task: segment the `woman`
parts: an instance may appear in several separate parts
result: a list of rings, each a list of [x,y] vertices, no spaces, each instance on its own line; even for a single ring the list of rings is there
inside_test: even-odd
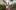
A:
[[[9,5],[5,6],[7,7],[6,10],[10,10],[11,7],[11,9],[13,8]]]
[[[6,5],[6,10],[12,10],[12,5]]]

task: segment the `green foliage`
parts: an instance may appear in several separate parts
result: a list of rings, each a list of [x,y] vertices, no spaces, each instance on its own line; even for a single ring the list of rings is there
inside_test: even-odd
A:
[[[16,3],[15,4],[14,2],[13,7],[16,8]]]
[[[1,5],[0,3],[0,10],[3,10],[4,9],[4,5]]]

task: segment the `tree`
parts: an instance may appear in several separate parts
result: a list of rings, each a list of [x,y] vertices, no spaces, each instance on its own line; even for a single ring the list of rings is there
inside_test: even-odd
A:
[[[14,2],[13,7],[16,8],[16,3],[15,4]]]
[[[3,10],[4,9],[4,5],[1,5],[0,3],[0,10]]]

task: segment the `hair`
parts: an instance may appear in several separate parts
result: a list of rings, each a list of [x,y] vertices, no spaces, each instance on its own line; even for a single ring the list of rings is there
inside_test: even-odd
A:
[[[4,4],[4,10],[6,10],[6,6]]]
[[[11,6],[13,5],[10,5],[10,9],[12,7],[13,10],[15,8]]]

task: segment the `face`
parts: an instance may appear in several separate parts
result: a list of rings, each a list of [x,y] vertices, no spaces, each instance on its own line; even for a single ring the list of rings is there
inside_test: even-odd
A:
[[[10,5],[6,6],[6,8],[13,8],[11,7],[13,6]]]
[[[5,7],[8,8],[8,6]]]

